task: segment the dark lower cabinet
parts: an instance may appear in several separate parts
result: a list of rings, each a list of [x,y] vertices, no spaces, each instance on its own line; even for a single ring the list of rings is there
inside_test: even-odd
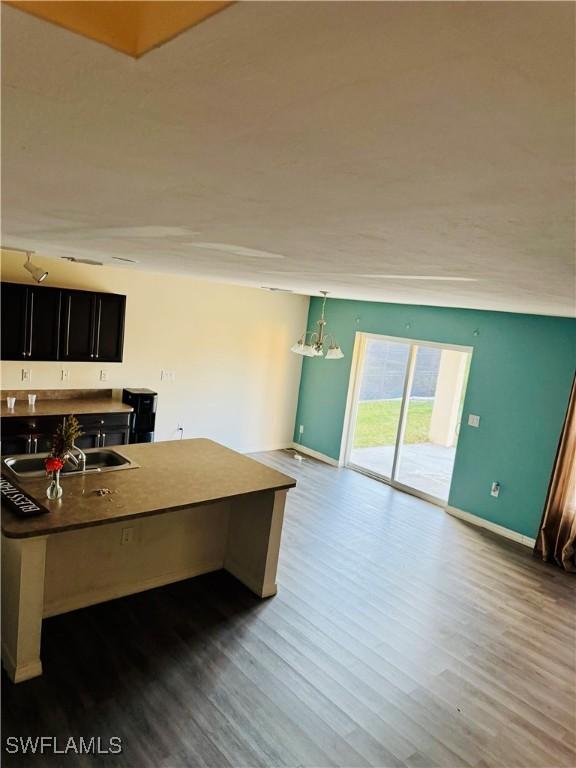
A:
[[[58,360],[92,362],[121,362],[123,357],[125,306],[125,296],[113,294],[9,283],[1,283],[2,318],[2,360]]]
[[[32,453],[45,453],[51,450],[54,432],[64,417],[45,416],[29,418],[6,417],[1,420],[1,452],[2,456]],[[83,450],[94,448],[129,444],[129,412],[116,413],[76,415],[84,434],[76,440],[76,445]]]
[[[89,430],[84,432],[82,436],[76,440],[76,446],[84,450],[100,447],[100,434],[99,430]]]
[[[30,452],[31,442],[31,435],[7,435],[3,429],[2,433],[1,444],[1,454],[6,456],[23,454]]]
[[[129,429],[117,427],[116,428],[108,429],[101,431],[100,438],[100,447],[106,447],[128,444],[129,440]]]
[[[88,430],[76,441],[76,445],[84,450],[92,448],[99,448],[128,444],[129,440],[129,428],[117,426],[112,428],[103,428],[95,430],[94,429]]]

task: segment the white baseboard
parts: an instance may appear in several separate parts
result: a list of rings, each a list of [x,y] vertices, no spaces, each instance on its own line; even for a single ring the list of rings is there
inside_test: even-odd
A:
[[[290,442],[284,442],[280,444],[275,444],[264,446],[251,447],[247,449],[243,449],[241,452],[245,454],[259,453],[276,451],[281,450],[285,450],[291,448],[293,444]]]
[[[40,660],[31,661],[18,667],[8,649],[7,645],[2,642],[2,663],[10,679],[15,683],[22,682],[42,675],[42,664]]]
[[[337,467],[341,466],[339,462],[335,459],[324,454],[302,445],[293,442],[290,447],[296,451],[296,452],[304,454],[323,462]]]
[[[503,537],[520,543],[528,547],[533,548],[536,542],[535,539],[524,535],[500,525],[487,520],[478,516],[451,506],[447,506],[445,511],[453,516],[463,520],[471,524],[491,531]]]

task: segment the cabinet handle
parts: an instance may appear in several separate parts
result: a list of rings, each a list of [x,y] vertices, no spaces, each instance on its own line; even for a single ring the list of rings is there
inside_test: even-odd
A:
[[[30,318],[28,352],[28,357],[31,357],[32,351],[32,337],[33,325],[34,303],[34,294],[35,293],[31,292],[30,313]]]
[[[99,349],[100,333],[101,311],[101,299],[98,299],[98,312],[97,329],[96,348],[96,352],[95,357],[98,358],[99,356]]]
[[[31,452],[32,441],[32,436],[33,435],[29,434],[27,440],[27,451],[26,451],[29,455],[32,451]]]
[[[32,451],[36,454],[38,451],[38,439],[39,438],[35,437],[33,439],[34,447],[34,451]]]
[[[66,343],[66,357],[69,353],[69,341],[70,333],[71,311],[71,295],[68,295],[67,319]]]
[[[101,433],[101,447],[105,447],[106,439],[106,433]]]

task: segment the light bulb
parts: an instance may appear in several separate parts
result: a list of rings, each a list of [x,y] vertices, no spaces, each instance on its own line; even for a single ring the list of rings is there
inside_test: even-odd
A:
[[[340,359],[344,357],[344,354],[339,346],[335,345],[330,347],[326,355],[326,359]]]

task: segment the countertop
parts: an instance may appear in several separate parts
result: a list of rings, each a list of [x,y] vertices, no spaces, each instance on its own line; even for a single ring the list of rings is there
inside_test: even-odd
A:
[[[17,417],[21,418],[35,416],[58,416],[100,413],[111,413],[132,412],[134,408],[119,401],[110,398],[76,399],[63,399],[37,400],[34,408],[28,405],[27,399],[17,400],[13,410],[8,410],[5,398],[1,401],[0,410],[1,418]]]
[[[294,479],[248,457],[207,439],[192,439],[145,444],[123,445],[113,449],[138,463],[139,468],[74,476],[69,474],[62,477],[63,497],[56,501],[49,501],[45,494],[50,478],[33,478],[26,480],[16,477],[3,468],[4,475],[21,487],[24,492],[49,509],[49,513],[27,518],[19,518],[7,508],[2,506],[2,531],[6,536],[19,538],[55,533],[150,515],[251,494],[292,488],[297,484]],[[95,490],[104,487],[114,492],[104,496],[96,495]]]

